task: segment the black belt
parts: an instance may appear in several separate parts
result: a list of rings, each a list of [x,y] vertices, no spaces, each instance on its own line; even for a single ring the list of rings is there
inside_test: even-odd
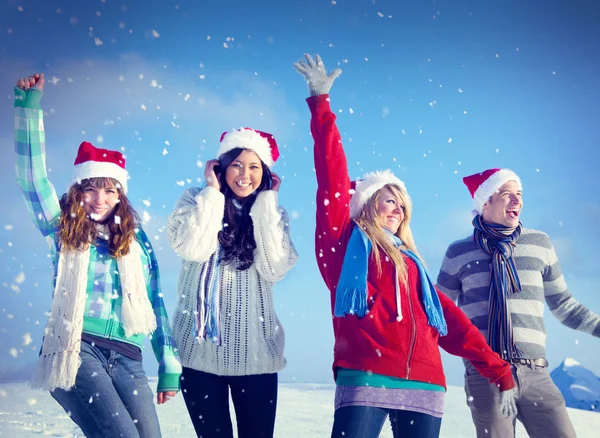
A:
[[[517,358],[515,359],[510,359],[509,362],[513,364],[519,364],[526,365],[532,368],[534,367],[538,367],[545,368],[549,366],[548,362],[545,358],[533,359],[529,359]]]

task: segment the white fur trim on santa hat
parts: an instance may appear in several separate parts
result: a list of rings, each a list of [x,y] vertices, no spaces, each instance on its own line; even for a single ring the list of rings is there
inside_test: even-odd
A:
[[[517,174],[511,170],[507,169],[501,169],[493,174],[479,186],[475,192],[473,197],[475,210],[480,214],[482,214],[483,206],[498,189],[504,184],[509,181],[513,181],[517,182],[519,189],[522,189],[521,181]]]
[[[252,129],[242,129],[229,132],[223,137],[217,152],[217,157],[236,148],[241,148],[253,150],[259,157],[269,168],[273,168],[274,162],[272,156],[270,144],[267,139],[263,137]]]
[[[350,216],[353,220],[358,217],[362,209],[369,199],[380,189],[389,184],[395,185],[406,191],[405,184],[390,171],[392,170],[385,169],[387,170],[377,171],[365,174],[362,179],[356,181],[356,187],[350,201]]]
[[[79,183],[84,179],[105,177],[103,178],[114,178],[120,183],[123,193],[127,194],[127,188],[128,172],[117,164],[108,162],[86,161],[85,162],[75,165],[73,170],[72,183]]]

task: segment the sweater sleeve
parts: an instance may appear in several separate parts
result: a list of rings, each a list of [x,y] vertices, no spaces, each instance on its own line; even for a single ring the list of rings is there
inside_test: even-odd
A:
[[[351,187],[346,156],[344,151],[340,134],[336,125],[336,116],[330,110],[329,95],[320,95],[308,98],[307,102],[311,112],[311,131],[314,141],[314,161],[317,180],[316,211],[316,235],[315,249],[319,268],[330,289],[335,288],[343,260],[344,250],[340,246],[351,224],[350,217],[350,209]]]
[[[278,205],[278,192],[271,190],[259,192],[250,212],[252,218],[256,245],[255,265],[260,275],[268,281],[275,282],[281,280],[284,276],[296,263],[298,256],[290,237],[289,230],[289,218],[286,211]]]
[[[437,279],[437,288],[451,299],[452,301],[456,303],[460,294],[462,293],[462,284],[458,274],[458,264],[453,262],[454,257],[452,253],[452,245],[447,250],[440,269]]]
[[[438,343],[444,350],[451,354],[462,357],[470,361],[480,374],[499,387],[501,392],[515,387],[510,364],[501,359],[499,355],[490,348],[482,334],[448,296],[438,291],[448,329],[448,335],[440,337]]]
[[[222,228],[225,200],[224,195],[214,188],[208,186],[202,189],[194,188],[186,190],[178,202],[174,210],[169,217],[167,225],[167,235],[170,243],[175,252],[183,258],[190,261],[205,262],[216,251],[218,244],[218,233]]]
[[[54,187],[48,178],[46,166],[45,136],[43,114],[40,104],[43,93],[36,88],[32,88],[27,91],[15,87],[14,113],[14,129],[17,182],[27,207],[36,226],[46,238],[51,249],[55,250],[54,245],[55,236],[58,230],[59,221],[61,212],[58,198]]]
[[[144,231],[140,228],[137,234],[141,245],[148,256],[150,261],[149,272],[147,287],[148,295],[155,315],[157,327],[151,336],[151,343],[154,354],[159,365],[157,392],[174,391],[179,391],[180,387],[180,379],[182,368],[177,351],[176,343],[172,334],[171,328],[161,289],[159,269],[156,257],[151,244]]]
[[[544,291],[545,299],[553,315],[564,325],[570,328],[590,334],[596,337],[600,337],[600,317],[575,299],[568,290],[557,256],[549,237],[544,235],[547,240],[547,253],[544,271],[542,275],[543,279]]]

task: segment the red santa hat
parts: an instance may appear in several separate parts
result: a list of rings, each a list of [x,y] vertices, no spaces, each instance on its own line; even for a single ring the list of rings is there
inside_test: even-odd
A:
[[[352,195],[350,202],[350,217],[354,219],[358,218],[364,206],[371,197],[380,189],[389,184],[396,185],[404,191],[406,192],[405,183],[398,178],[389,170],[382,170],[368,173],[354,183],[354,192]]]
[[[254,151],[259,157],[269,168],[273,167],[276,161],[280,156],[277,144],[273,135],[268,133],[248,128],[240,128],[242,129],[225,132],[221,135],[219,148],[217,152],[217,157],[236,148],[248,149]]]
[[[521,179],[511,170],[507,169],[493,168],[485,171],[464,177],[463,181],[469,190],[473,198],[475,212],[482,215],[483,206],[498,189],[504,184],[509,181],[515,181],[518,185],[519,189],[522,189]]]
[[[121,152],[98,148],[85,141],[80,144],[74,166],[72,180],[73,183],[79,183],[85,179],[102,177],[107,178],[114,178],[120,183],[122,192],[127,193],[127,187],[128,173],[125,169],[125,158]]]

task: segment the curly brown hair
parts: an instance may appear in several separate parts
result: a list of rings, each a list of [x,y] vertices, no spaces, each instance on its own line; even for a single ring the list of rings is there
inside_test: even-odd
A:
[[[139,224],[139,216],[131,206],[118,181],[112,178],[90,178],[74,184],[70,188],[62,197],[60,201],[61,210],[59,232],[59,237],[62,248],[69,250],[85,250],[98,237],[97,222],[93,221],[86,213],[83,205],[83,197],[85,190],[91,186],[98,188],[116,188],[119,196],[119,201],[110,216],[102,223],[108,227],[110,233],[109,248],[111,256],[120,257],[129,253],[129,245],[135,237],[136,229]],[[121,220],[114,220],[117,216]]]

